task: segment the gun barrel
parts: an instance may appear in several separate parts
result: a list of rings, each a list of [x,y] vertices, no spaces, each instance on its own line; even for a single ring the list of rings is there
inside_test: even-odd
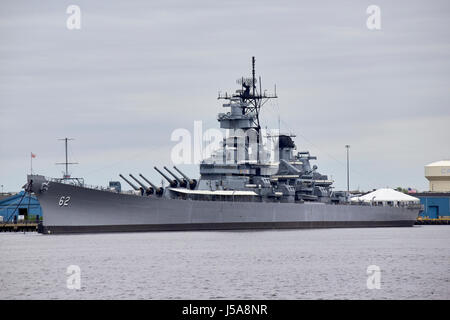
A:
[[[149,184],[149,185],[155,189],[155,190],[159,188],[160,187],[158,187],[152,183],[152,182],[147,179],[141,174],[138,175],[145,181]]]
[[[146,186],[137,179],[131,174],[128,175],[134,180],[142,187],[145,189],[147,189],[147,186]]]
[[[192,183],[192,180],[182,172],[175,166],[173,168],[180,174],[182,175],[184,179],[185,179],[190,183]]]
[[[154,191],[157,195],[162,196],[164,192],[164,189],[162,187],[158,187],[152,183],[152,182],[147,179],[141,174],[138,175],[145,180],[154,190]]]
[[[123,176],[124,175],[120,174],[118,175],[125,181],[135,190],[139,190],[139,188],[137,187]]]
[[[165,166],[163,168],[171,175],[181,184],[182,182],[182,180],[178,177]]]
[[[169,182],[172,187],[176,187],[177,183],[177,181],[175,180],[170,179],[170,178],[163,173],[155,166],[154,169],[159,173]]]
[[[195,179],[191,179],[187,176],[180,170],[175,166],[174,165],[174,169],[181,174],[187,183],[188,184],[189,184],[190,189],[195,189],[196,185],[197,185],[197,181]]]

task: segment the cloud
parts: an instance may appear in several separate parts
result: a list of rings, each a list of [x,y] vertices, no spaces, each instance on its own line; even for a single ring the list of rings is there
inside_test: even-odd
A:
[[[205,120],[205,127],[217,127],[216,114],[225,110],[216,99],[218,91],[235,90],[235,78],[250,75],[250,57],[256,55],[257,71],[263,78],[263,86],[270,90],[277,84],[279,100],[267,105],[261,114],[265,125],[278,128],[278,114],[283,128],[297,132],[297,144],[301,149],[309,148],[320,157],[317,162],[320,170],[336,179],[336,188],[345,188],[345,144],[351,144],[353,186],[370,189],[376,186],[401,185],[427,189],[422,167],[427,163],[450,156],[448,144],[449,134],[450,41],[448,23],[449,4],[445,1],[426,3],[419,1],[381,1],[382,31],[371,31],[366,28],[366,4],[356,1],[326,1],[319,3],[291,1],[189,1],[138,1],[133,3],[79,0],[82,13],[82,29],[77,31],[66,30],[66,7],[73,3],[45,1],[38,2],[2,1],[0,7],[0,179],[6,190],[18,190],[23,184],[29,165],[29,151],[37,152],[36,168],[50,175],[60,175],[60,169],[53,164],[61,159],[63,150],[56,138],[67,136],[76,138],[71,147],[80,162],[73,172],[84,176],[88,183],[104,185],[120,171],[134,172],[168,162],[171,146],[170,133],[177,128],[191,129],[195,120]],[[195,167],[185,168],[191,176],[199,173]]]

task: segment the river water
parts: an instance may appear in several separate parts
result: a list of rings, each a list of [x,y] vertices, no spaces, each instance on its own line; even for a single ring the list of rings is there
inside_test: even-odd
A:
[[[0,233],[0,299],[450,299],[450,226],[416,226],[412,228],[377,228],[247,231],[226,231],[131,233],[70,235],[42,235],[34,233]],[[68,266],[79,266],[79,273],[67,273]],[[375,265],[379,272],[366,272],[370,265]],[[366,285],[369,276],[371,286]],[[76,290],[76,283],[80,283],[80,288]]]

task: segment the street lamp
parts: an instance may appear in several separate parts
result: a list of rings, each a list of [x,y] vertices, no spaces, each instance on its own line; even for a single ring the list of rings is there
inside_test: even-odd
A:
[[[349,197],[349,151],[350,145],[345,145],[346,150],[347,154],[347,193]]]

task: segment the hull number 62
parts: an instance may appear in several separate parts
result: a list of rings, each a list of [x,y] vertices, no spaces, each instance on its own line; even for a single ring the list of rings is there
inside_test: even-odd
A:
[[[70,196],[62,196],[59,200],[59,206],[68,206],[68,204],[70,200]]]

